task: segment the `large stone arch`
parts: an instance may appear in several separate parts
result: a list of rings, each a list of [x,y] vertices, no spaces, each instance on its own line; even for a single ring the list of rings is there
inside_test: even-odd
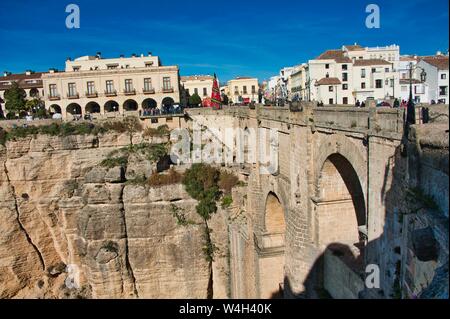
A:
[[[130,111],[138,111],[139,107],[139,104],[133,99],[127,99],[123,104],[123,109],[125,112]]]
[[[367,203],[367,158],[366,154],[362,154],[361,149],[357,147],[352,140],[356,140],[347,137],[341,134],[333,134],[322,138],[320,142],[320,147],[314,158],[315,168],[314,172],[315,190],[314,196],[317,197],[319,192],[318,181],[319,176],[325,162],[332,154],[340,154],[350,163],[356,172],[362,187],[365,202]],[[363,146],[363,140],[359,141]]]

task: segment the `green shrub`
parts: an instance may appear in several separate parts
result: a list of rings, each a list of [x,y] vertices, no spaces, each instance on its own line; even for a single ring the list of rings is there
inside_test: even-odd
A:
[[[208,191],[212,189],[216,192],[215,196],[217,200],[219,195],[218,184],[220,173],[219,171],[211,166],[202,163],[198,164],[193,164],[190,169],[187,170],[183,182],[187,191],[191,197],[197,200],[200,200],[205,197]]]
[[[108,158],[103,160],[100,164],[103,167],[110,168],[119,167],[117,166],[126,167],[128,163],[128,157],[122,156],[123,157]]]
[[[222,199],[221,207],[224,209],[226,209],[230,207],[233,202],[232,196],[230,195],[225,195]]]
[[[150,127],[144,130],[143,137],[159,137],[166,136],[170,134],[170,130],[168,126],[166,125],[162,125],[155,129]]]

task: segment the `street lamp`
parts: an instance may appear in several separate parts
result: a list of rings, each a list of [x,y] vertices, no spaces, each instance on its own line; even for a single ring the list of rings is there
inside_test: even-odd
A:
[[[417,69],[418,69],[422,70],[420,74],[420,76],[421,82],[425,82],[426,80],[427,75],[424,69],[418,66],[414,66],[412,62],[409,65],[409,73],[410,89],[409,100],[407,106],[407,126],[412,125],[416,123],[415,114],[415,105],[413,99],[413,71]]]

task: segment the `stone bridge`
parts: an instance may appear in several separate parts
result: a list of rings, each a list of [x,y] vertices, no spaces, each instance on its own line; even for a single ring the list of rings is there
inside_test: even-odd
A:
[[[246,191],[238,190],[233,193],[234,205],[229,227],[231,283],[231,297],[236,298],[275,298],[283,295],[288,298],[319,297],[326,291],[336,298],[356,298],[363,292],[366,265],[374,263],[380,267],[381,294],[388,294],[392,289],[394,274],[389,271],[392,262],[383,254],[384,244],[379,241],[386,231],[386,194],[390,190],[395,168],[395,154],[400,151],[403,132],[403,110],[383,108],[369,108],[319,107],[305,103],[298,112],[284,108],[257,107],[253,109],[245,108],[226,108],[222,110],[192,109],[187,112],[196,124],[212,129],[218,129],[224,136],[226,128],[256,129],[256,134],[272,129],[277,129],[279,133],[278,171],[270,175],[260,174],[259,163],[242,165],[238,170],[249,184]],[[400,239],[390,230],[389,241],[393,243]]]

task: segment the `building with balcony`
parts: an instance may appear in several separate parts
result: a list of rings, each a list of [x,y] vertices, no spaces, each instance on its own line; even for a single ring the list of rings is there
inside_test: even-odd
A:
[[[97,117],[103,117],[132,114],[143,114],[145,110],[149,110],[154,108],[167,109],[180,102],[179,77],[179,70],[177,66],[162,66],[158,57],[150,54],[138,56],[134,55],[128,58],[123,57],[112,59],[103,59],[99,53],[95,56],[88,56],[66,61],[65,72],[59,72],[52,70],[42,76],[43,85],[45,92],[45,100],[46,108],[55,113],[61,113],[64,119],[91,114]]]
[[[5,115],[7,113],[4,107],[5,102],[5,93],[11,86],[14,82],[18,83],[19,87],[25,91],[26,97],[28,99],[32,99],[36,98],[41,99],[44,97],[44,92],[43,83],[41,77],[43,73],[30,71],[26,71],[25,73],[21,74],[12,74],[8,72],[4,72],[3,77],[0,77],[0,108]]]
[[[214,77],[210,75],[195,75],[191,76],[181,76],[180,78],[182,94],[184,102],[181,102],[186,106],[188,101],[187,102],[188,97],[194,94],[198,94],[202,100],[206,99],[211,97],[214,80]]]
[[[345,46],[337,50],[328,50],[315,59],[309,61],[307,68],[308,71],[304,81],[305,88],[310,100],[314,100],[327,104],[354,104],[358,101],[364,101],[370,98],[381,100],[399,96],[400,91],[399,76],[398,69],[400,60],[399,47],[395,45],[383,47],[366,48],[356,45]]]
[[[228,87],[229,97],[230,101],[235,104],[244,103],[258,102],[259,96],[259,86],[257,78],[245,77],[238,77],[229,81],[228,82]]]

